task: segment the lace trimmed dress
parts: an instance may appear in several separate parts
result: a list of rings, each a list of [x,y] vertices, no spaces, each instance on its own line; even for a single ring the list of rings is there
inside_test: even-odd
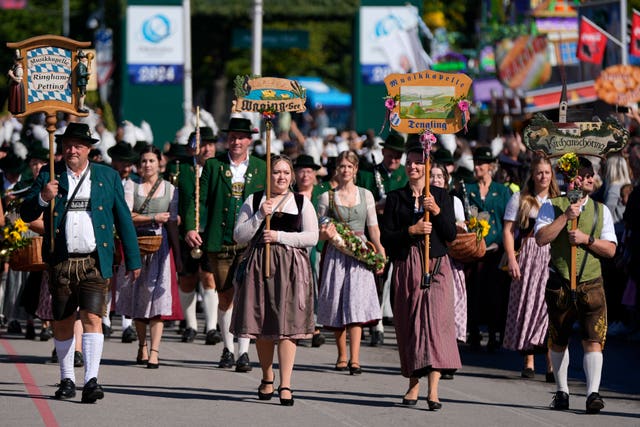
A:
[[[381,319],[382,315],[376,289],[374,273],[366,268],[363,263],[339,251],[331,244],[326,244],[321,266],[320,281],[318,299],[317,318],[318,324],[333,328],[343,328],[348,325],[374,323]],[[378,225],[373,195],[370,191],[361,187],[357,187],[356,206],[348,207],[342,205],[337,192],[331,191],[334,196],[334,205],[340,216],[355,233],[359,234],[362,239],[366,240],[364,234],[365,226],[371,226]],[[320,195],[318,207],[319,216],[329,216],[338,220],[338,216],[329,206],[329,192]]]
[[[169,316],[173,314],[172,303],[172,273],[169,246],[167,232],[165,226],[153,227],[146,225],[137,227],[137,231],[151,232],[163,236],[160,248],[157,252],[142,256],[142,268],[139,278],[134,282],[127,276],[120,287],[116,296],[116,306],[118,312],[128,317],[139,319],[148,319],[158,316]],[[150,215],[165,212],[170,212],[170,220],[176,220],[178,207],[178,193],[173,185],[167,181],[163,181],[150,201],[143,215]],[[138,211],[146,198],[142,186],[133,182],[126,182],[125,187],[125,199],[131,211]]]
[[[265,246],[262,242],[260,226],[264,220],[258,208],[265,200],[261,191],[248,197],[241,209],[234,233],[234,240],[240,244],[249,243],[258,231],[257,242],[249,257],[244,283],[234,283],[235,289],[234,306],[230,330],[235,336],[242,337],[272,339],[298,339],[311,338],[315,327],[314,317],[312,272],[308,252],[318,241],[318,224],[314,208],[310,201],[302,195],[290,193],[287,199],[271,218],[270,229],[278,231],[277,243],[270,243],[270,277],[265,279],[264,263],[265,257]]]

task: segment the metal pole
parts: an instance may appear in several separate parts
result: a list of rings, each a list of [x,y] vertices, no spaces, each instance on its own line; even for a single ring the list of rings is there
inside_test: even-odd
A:
[[[66,37],[70,36],[69,35],[70,29],[70,9],[69,0],[63,0],[62,21],[62,35]]]
[[[184,90],[183,101],[184,126],[188,126],[191,115],[193,103],[192,92],[192,67],[191,44],[191,23],[190,0],[183,0],[183,21],[185,38],[184,39],[184,71],[183,92]]]
[[[261,68],[262,44],[262,30],[263,8],[263,0],[254,0],[253,5],[252,43],[252,60],[251,67],[253,75],[258,76],[262,75]]]

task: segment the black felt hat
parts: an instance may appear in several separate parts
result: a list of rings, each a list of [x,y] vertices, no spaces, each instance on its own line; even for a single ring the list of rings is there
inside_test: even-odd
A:
[[[48,162],[49,158],[49,150],[41,146],[34,146],[29,152],[27,156],[27,162],[28,162],[32,159],[36,159],[40,160],[44,162]]]
[[[193,153],[189,150],[189,146],[186,144],[180,144],[175,142],[170,145],[169,149],[165,153],[166,156],[172,157],[176,159],[184,159],[192,157]]]
[[[127,162],[135,163],[138,159],[139,155],[127,142],[121,141],[107,150],[108,155],[110,156],[112,160]]]
[[[209,127],[200,127],[200,141],[209,141],[216,142],[217,138],[213,131],[213,129]],[[191,142],[192,140],[195,141],[196,132],[194,130],[189,136],[188,141]]]
[[[475,164],[491,163],[495,162],[496,158],[492,154],[491,147],[482,146],[475,149],[473,155],[473,159]]]
[[[228,127],[226,129],[222,129],[223,132],[242,132],[251,134],[260,132],[257,129],[253,128],[250,119],[240,118],[235,117],[230,119]]]
[[[26,165],[23,159],[17,156],[13,151],[9,151],[6,156],[0,159],[0,169],[6,173],[12,173],[19,174],[24,170]]]
[[[385,142],[380,144],[383,148],[403,152],[405,151],[405,140],[401,135],[396,132],[390,132],[385,141]]]
[[[100,139],[93,138],[90,129],[88,125],[84,123],[71,122],[67,126],[63,134],[59,134],[55,136],[56,142],[64,142],[65,139],[76,139],[85,142],[90,145],[97,143]]]
[[[300,154],[295,160],[294,165],[293,163],[294,169],[303,168],[310,168],[314,170],[318,170],[322,167],[316,164],[315,163],[313,157],[305,154]]]
[[[432,158],[433,162],[442,164],[443,165],[449,165],[454,163],[454,159],[450,151],[444,148],[439,148],[438,150],[432,153]]]

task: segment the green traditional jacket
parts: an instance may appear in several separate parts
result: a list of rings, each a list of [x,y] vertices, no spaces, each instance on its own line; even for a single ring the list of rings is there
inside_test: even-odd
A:
[[[265,189],[266,169],[266,162],[254,156],[249,156],[249,163],[245,176],[244,188],[240,197],[234,197],[232,190],[232,173],[230,169],[230,161],[228,155],[225,153],[208,160],[204,166],[200,181],[200,209],[206,209],[206,221],[205,225],[203,249],[208,252],[220,252],[223,245],[234,245],[233,232],[241,206],[250,194]],[[185,230],[195,230],[195,200],[191,196],[185,214]]]
[[[179,160],[174,160],[169,163],[164,174],[164,178],[173,184],[177,189],[179,194],[178,213],[181,219],[179,228],[180,232],[180,238],[183,240],[187,230],[185,218],[186,219],[188,210],[191,204],[195,210],[195,185],[196,181],[195,168],[193,160],[185,159]],[[206,207],[201,204],[200,207],[200,221],[201,227],[206,223]]]
[[[384,167],[380,164],[375,166],[374,170],[377,170],[380,174],[385,194],[387,194],[391,191],[404,187],[408,181],[404,165],[402,165],[389,175]],[[356,185],[366,188],[372,192],[376,201],[380,200],[382,195],[381,194],[375,178],[375,172],[359,170],[357,176]]]
[[[554,240],[550,243],[551,259],[551,263],[553,267],[565,280],[570,281],[570,274],[571,246],[569,242],[568,230],[572,227],[569,220],[566,225]],[[600,261],[596,256],[581,245],[576,246],[576,275],[579,274],[584,257],[586,256],[585,266],[581,276],[577,278],[578,283],[593,280],[601,276],[601,266]],[[598,203],[589,198],[586,205],[578,218],[578,229],[590,236],[594,224],[595,208],[595,203]],[[569,206],[570,203],[567,197],[557,197],[551,200],[556,218],[563,214]],[[597,222],[593,236],[599,239],[603,226],[603,208],[599,205]]]
[[[477,182],[467,184],[466,187],[470,204],[478,207],[478,213],[483,212],[488,212],[490,216],[489,220],[490,228],[489,233],[485,238],[485,242],[487,246],[495,243],[502,247],[503,243],[502,239],[503,221],[505,211],[512,194],[510,190],[502,184],[492,181],[484,201],[480,195],[479,186]]]

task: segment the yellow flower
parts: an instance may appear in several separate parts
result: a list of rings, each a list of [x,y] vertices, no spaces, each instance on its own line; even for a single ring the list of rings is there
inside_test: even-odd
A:
[[[482,236],[483,238],[487,236],[490,228],[490,226],[487,220],[481,219],[479,222],[482,228]]]
[[[8,238],[11,243],[14,244],[19,241],[20,241],[22,236],[21,235],[19,232],[15,231],[11,231],[9,234]]]
[[[476,228],[478,224],[477,222],[477,218],[476,217],[472,217],[469,219],[469,223],[468,228],[472,230]]]
[[[15,221],[14,226],[17,232],[23,233],[27,231],[28,231],[28,226],[24,221],[19,218]]]

